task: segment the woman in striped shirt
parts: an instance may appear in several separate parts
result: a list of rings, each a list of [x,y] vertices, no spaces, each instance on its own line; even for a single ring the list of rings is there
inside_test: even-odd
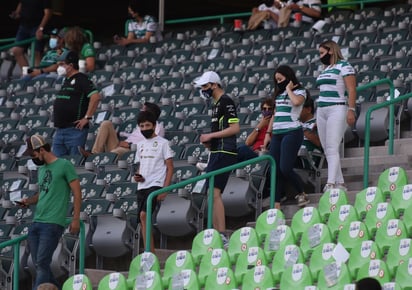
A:
[[[354,68],[344,59],[339,46],[336,42],[329,40],[320,44],[319,48],[320,58],[325,67],[316,80],[320,90],[317,105],[317,120],[318,134],[327,159],[328,169],[328,176],[327,183],[324,188],[324,192],[336,187],[347,190],[343,177],[340,162],[339,148],[348,125],[353,126],[356,119],[356,78]]]
[[[281,196],[285,194],[285,185],[289,182],[294,188],[297,194],[298,206],[305,206],[309,201],[306,197],[301,179],[293,169],[297,156],[298,152],[303,140],[303,130],[299,118],[306,96],[306,90],[302,87],[295,74],[292,68],[286,65],[281,65],[276,70],[274,74],[275,90],[274,95],[276,106],[276,111],[269,125],[265,139],[265,145],[270,144],[270,153],[276,162],[276,182],[275,207],[280,209],[280,202]]]

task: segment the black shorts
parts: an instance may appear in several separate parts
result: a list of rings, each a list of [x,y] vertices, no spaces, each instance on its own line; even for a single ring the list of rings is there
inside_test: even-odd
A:
[[[206,170],[206,172],[209,172],[232,165],[236,163],[237,163],[237,155],[235,154],[230,154],[221,152],[217,152],[215,153],[211,153],[210,156]],[[229,176],[231,172],[230,170],[226,172],[215,176],[214,181],[214,187],[220,189],[222,193],[228,181]],[[208,187],[208,180],[209,182],[208,178],[206,182],[206,187]]]
[[[147,208],[147,200],[149,195],[153,192],[161,188],[162,187],[156,186],[144,189],[142,189],[137,191],[137,198],[138,208],[137,212],[138,218],[140,217],[140,213],[142,212],[146,212]],[[158,204],[157,197],[152,198],[152,214],[154,213],[157,208]]]

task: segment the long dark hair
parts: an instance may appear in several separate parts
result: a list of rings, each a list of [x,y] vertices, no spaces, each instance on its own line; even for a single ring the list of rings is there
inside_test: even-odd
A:
[[[279,73],[283,75],[287,80],[292,81],[292,83],[295,85],[299,85],[294,89],[302,88],[302,86],[300,82],[299,82],[297,78],[294,70],[289,66],[285,65],[280,65],[275,71],[273,75],[274,84],[275,88],[274,95],[275,97],[282,93],[279,89],[277,85],[277,82],[275,77],[276,73]]]

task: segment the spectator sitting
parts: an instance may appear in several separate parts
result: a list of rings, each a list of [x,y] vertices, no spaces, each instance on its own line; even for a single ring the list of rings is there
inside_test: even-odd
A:
[[[120,37],[117,35],[114,36],[114,42],[119,45],[125,46],[130,44],[139,43],[148,43],[151,37],[154,36],[156,37],[156,42],[162,40],[162,37],[158,22],[156,21],[155,17],[146,14],[144,7],[144,1],[136,0],[130,0],[128,7],[128,12],[131,18],[132,19],[127,21],[127,37]]]
[[[253,30],[260,26],[263,22],[265,29],[272,29],[277,27],[279,15],[279,10],[282,4],[279,0],[266,0],[265,3],[260,4],[258,7],[253,7],[251,16],[248,21],[248,25],[247,30]]]
[[[291,13],[290,18],[292,21],[297,18],[295,14],[300,13],[302,14],[302,22],[311,24],[321,17],[321,1],[319,0],[299,0],[295,1],[291,0],[287,2],[286,7],[291,10]]]
[[[93,146],[91,151],[86,151],[83,147],[79,147],[79,152],[86,158],[94,154],[105,152],[113,152],[119,155],[119,157],[131,150],[132,144],[136,144],[140,141],[144,140],[144,137],[141,132],[139,126],[136,127],[132,133],[128,134],[120,132],[119,135],[127,137],[124,141],[120,141],[117,133],[111,121],[107,120],[101,123]],[[161,112],[159,108],[155,103],[145,102],[143,107],[143,111],[148,111],[152,113],[156,118],[156,122],[155,131],[156,135],[164,137],[164,129],[162,125],[157,122]]]
[[[96,62],[95,51],[92,45],[88,40],[84,33],[83,29],[77,26],[67,28],[64,38],[65,46],[69,49],[78,53],[79,60],[85,62],[84,67],[80,66],[80,72],[93,72],[96,67]]]
[[[34,78],[44,76],[56,78],[58,77],[57,72],[58,65],[57,63],[57,59],[61,54],[67,50],[64,46],[64,29],[59,30],[56,28],[50,32],[49,44],[50,50],[48,50],[41,60],[39,66],[33,69],[28,75],[29,77]]]

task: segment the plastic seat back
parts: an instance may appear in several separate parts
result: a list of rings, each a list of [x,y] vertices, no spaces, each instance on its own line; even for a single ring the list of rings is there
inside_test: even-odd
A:
[[[365,240],[369,240],[370,236],[368,230],[366,226],[363,222],[357,221],[353,221],[349,223],[343,226],[343,227],[339,233],[338,237],[337,242],[339,242],[344,246],[346,250],[350,252],[355,245],[360,242]]]
[[[373,259],[375,260],[371,260],[367,263],[360,267],[359,271],[358,272],[356,280],[359,280],[363,278],[369,277],[377,279],[380,283],[382,285],[387,282],[391,282],[391,276],[386,263],[385,261],[378,259]]]
[[[217,271],[212,271],[207,277],[205,283],[205,289],[224,290],[231,290],[237,288],[237,284],[233,270],[229,267],[221,267],[216,270]]]
[[[342,205],[337,209],[330,214],[327,224],[330,230],[333,237],[334,237],[338,236],[341,229],[350,222],[359,220],[358,214],[356,210],[353,206],[349,204],[344,204],[346,205]]]
[[[322,219],[322,222],[326,223],[329,217],[330,213],[339,208],[340,205],[343,205],[348,204],[348,200],[346,192],[343,190],[338,188],[334,188],[327,191],[322,195],[319,201],[318,208],[320,214]]]
[[[305,261],[309,258],[314,250],[319,247],[324,243],[330,243],[334,240],[328,227],[328,226],[322,223],[316,223],[311,227],[304,232],[301,239],[300,243],[300,247],[303,253]]]
[[[408,259],[404,262],[405,263],[400,264],[396,272],[395,279],[396,283],[402,288],[400,289],[410,289],[412,277],[412,271],[409,270],[412,268],[412,257]]]
[[[343,289],[343,286],[347,284],[352,282],[352,279],[348,268],[346,264],[344,263],[333,263],[332,269],[335,270],[336,268],[336,280],[332,279],[327,279],[326,277],[326,273],[325,268],[320,271],[317,285],[319,289],[328,289],[339,290]]]
[[[383,224],[390,219],[396,219],[397,217],[394,209],[391,203],[386,202],[382,202],[371,208],[367,213],[364,221],[367,227],[368,227],[369,232],[373,237],[375,234],[377,229]]]
[[[229,240],[228,253],[232,264],[235,264],[238,257],[240,253],[246,251],[250,247],[259,247],[259,242],[258,237],[254,228],[250,227],[242,227],[232,233]]]
[[[206,229],[198,233],[197,233],[192,242],[191,253],[196,264],[200,263],[203,256],[215,249],[223,248],[222,240],[220,234],[217,230],[213,229]]]
[[[296,244],[296,240],[295,235],[291,227],[287,225],[278,225],[275,229],[271,230],[268,236],[266,236],[263,247],[265,253],[268,260],[272,260],[275,253],[286,245],[291,244]]]
[[[291,223],[291,226],[295,234],[297,240],[300,240],[301,235],[309,228],[315,224],[321,222],[321,217],[317,208],[313,207],[305,207],[300,209],[293,215]]]
[[[377,204],[377,203],[386,201],[386,199],[382,191],[379,187],[371,186],[373,187],[368,187],[357,193],[355,199],[354,206],[359,214],[359,218],[362,220],[365,218],[366,214],[371,208]]]
[[[302,263],[297,263],[292,266],[285,269],[280,280],[280,289],[302,289],[307,286],[311,286],[313,284],[313,280],[309,268],[306,264]]]
[[[157,256],[150,252],[144,252],[140,254],[139,254],[135,257],[134,257],[129,266],[129,268],[127,280],[127,284],[129,288],[133,288],[135,284],[136,277],[140,274],[150,271],[154,271],[160,273],[160,263],[157,257]]]
[[[256,222],[255,228],[260,242],[264,242],[266,237],[269,235],[272,230],[277,228],[278,225],[284,224],[285,217],[283,212],[281,210],[277,209],[268,209],[260,214],[257,219]]]
[[[168,289],[187,289],[200,290],[200,286],[197,275],[195,271],[191,269],[182,269],[171,278],[168,287]]]
[[[278,251],[276,253],[272,261],[272,267],[271,269],[273,277],[274,283],[279,283],[281,277],[285,269],[292,266],[293,264],[300,263],[304,263],[304,257],[302,251],[299,246],[293,244],[291,245],[287,245]]]
[[[378,245],[383,253],[386,253],[390,247],[392,247],[397,240],[403,239],[408,237],[407,230],[405,225],[403,221],[398,219],[389,219],[378,228],[375,235],[375,241],[379,241]]]
[[[204,286],[207,279],[210,274],[216,271],[220,268],[225,267],[231,267],[231,263],[229,257],[227,253],[224,249],[220,248],[216,248],[206,252],[200,262],[198,270],[198,277],[200,285]]]
[[[412,205],[412,184],[407,184],[402,187],[402,191],[396,194],[392,194],[390,203],[394,208],[398,217],[404,214],[404,213],[406,209],[407,208]]]
[[[195,270],[196,265],[195,264],[192,256],[190,252],[186,250],[180,250],[182,251],[177,251],[172,254],[166,259],[162,278],[163,282],[163,286],[166,287],[168,286],[170,281],[174,275],[178,273],[182,270],[184,269],[188,269]]]
[[[235,267],[235,276],[237,281],[242,281],[245,274],[248,270],[254,267],[263,265],[266,266],[268,265],[265,253],[261,247],[249,247],[247,250],[239,254]]]
[[[406,171],[401,167],[392,167],[387,169],[379,175],[378,180],[378,186],[383,192],[387,197],[389,197],[393,194],[401,192],[403,186],[407,184],[408,184],[408,177]]]
[[[62,287],[62,290],[75,290],[80,289],[89,290],[93,290],[93,288],[92,284],[90,280],[86,275],[82,274],[75,274],[77,275],[70,276],[64,283]]]
[[[383,257],[380,249],[375,241],[371,240],[366,240],[360,242],[353,247],[350,253],[349,259],[348,259],[347,263],[350,270],[351,275],[352,279],[356,279],[359,268],[373,259],[380,259]]]
[[[124,275],[122,273],[118,272],[114,272],[106,275],[100,280],[98,286],[97,290],[128,290],[126,279]]]
[[[148,290],[162,290],[164,289],[162,279],[160,274],[156,271],[147,271],[143,273],[138,275],[137,275],[131,288],[130,287],[127,289],[139,290],[143,289]]]
[[[309,266],[312,276],[314,282],[317,282],[319,273],[326,265],[330,264],[335,261],[333,254],[336,244],[332,243],[323,243],[321,246],[314,249],[309,261]]]
[[[269,289],[273,287],[274,283],[271,271],[267,266],[263,265],[259,266],[257,266],[251,269],[247,270],[243,278],[242,283],[242,289]]]
[[[387,265],[392,277],[395,277],[396,272],[399,265],[406,262],[410,258],[412,257],[412,239],[408,238],[404,238],[406,239],[401,239],[396,241],[389,249],[386,257],[386,261]]]

